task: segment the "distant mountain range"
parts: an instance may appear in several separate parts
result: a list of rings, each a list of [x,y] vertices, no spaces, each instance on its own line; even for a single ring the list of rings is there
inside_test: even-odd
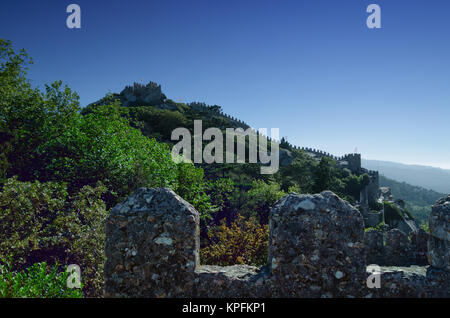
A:
[[[409,165],[393,162],[373,160],[362,159],[362,167],[372,170],[378,170],[380,174],[381,174],[388,178],[401,182],[405,182],[417,186],[447,194],[450,193],[450,170],[446,170],[429,166],[413,165]]]

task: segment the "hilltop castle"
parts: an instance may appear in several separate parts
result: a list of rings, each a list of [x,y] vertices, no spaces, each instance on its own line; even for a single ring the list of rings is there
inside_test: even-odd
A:
[[[363,211],[370,211],[368,207],[376,203],[380,196],[379,187],[379,176],[377,171],[373,171],[362,168],[361,163],[361,155],[356,153],[346,155],[338,157],[326,152],[320,150],[304,147],[299,147],[288,143],[288,148],[296,150],[302,150],[312,157],[318,160],[324,157],[328,157],[336,161],[338,166],[348,170],[357,175],[368,174],[370,181],[361,192],[359,202]],[[161,86],[154,82],[150,82],[146,85],[135,83],[131,86],[128,86],[118,95],[123,106],[144,105],[151,105],[158,108],[171,110],[176,108],[166,97],[162,92]],[[251,128],[248,124],[239,119],[224,113],[221,107],[216,105],[210,107],[204,103],[197,102],[193,102],[186,105],[197,111],[214,116],[220,116],[226,118],[228,123],[244,129]],[[280,152],[280,156],[285,156],[286,149],[285,152]],[[269,136],[268,141],[272,141]]]

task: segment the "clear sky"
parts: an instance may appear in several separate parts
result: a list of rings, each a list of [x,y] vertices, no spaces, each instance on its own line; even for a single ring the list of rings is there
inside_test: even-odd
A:
[[[291,143],[321,149],[339,155],[357,150],[366,158],[429,165],[450,169],[450,0],[295,0],[291,1],[239,0],[108,0],[48,0],[44,1],[2,0],[0,4],[0,37],[12,40],[16,48],[25,48],[35,61],[29,75],[36,87],[60,79],[80,94],[82,106],[103,97],[107,92],[120,92],[124,86],[132,83],[154,81],[161,84],[166,95],[173,100],[186,102],[199,101],[222,106],[225,112],[242,119],[255,128],[280,128],[280,136],[286,136]],[[82,28],[74,31],[66,27],[66,7],[71,3],[79,4],[82,11]],[[371,3],[379,4],[382,10],[382,29],[373,30],[366,27],[366,7]]]

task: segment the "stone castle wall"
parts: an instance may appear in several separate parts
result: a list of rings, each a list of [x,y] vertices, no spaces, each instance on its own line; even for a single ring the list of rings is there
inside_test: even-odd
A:
[[[448,238],[439,236],[442,227],[448,226],[448,211],[440,207],[450,203],[446,201],[437,207],[435,232],[436,240],[430,245],[433,255],[431,269],[420,268],[413,272],[396,268],[382,269],[380,273],[382,289],[369,289],[366,284],[366,279],[370,273],[366,273],[363,218],[358,210],[329,191],[313,195],[290,194],[277,202],[270,212],[269,237],[269,255],[267,265],[260,268],[246,265],[226,266],[213,266],[201,265],[199,259],[199,213],[187,202],[168,189],[149,189],[141,188],[111,211],[106,224],[105,297],[422,297],[449,296],[448,260],[443,253],[448,253]],[[445,251],[433,252],[438,246],[447,248]]]
[[[393,229],[386,231],[372,229],[365,232],[366,259],[368,264],[376,264],[384,266],[409,266],[413,264],[423,266],[428,265],[427,254],[427,243],[430,238],[430,235],[422,229],[411,233],[411,239],[402,231],[398,229]]]

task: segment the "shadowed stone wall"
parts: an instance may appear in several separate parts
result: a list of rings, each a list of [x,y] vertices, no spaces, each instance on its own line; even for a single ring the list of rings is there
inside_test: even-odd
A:
[[[106,240],[105,286],[106,296],[123,297],[168,297],[191,296],[194,282],[194,270],[199,264],[199,214],[194,208],[171,190],[167,189],[150,189],[140,188],[122,203],[112,209],[106,223]]]
[[[428,264],[427,257],[427,242],[430,235],[422,229],[420,229],[416,232],[411,233],[411,241],[406,234],[398,229],[392,229],[387,231],[383,231],[374,229],[371,229],[365,232],[366,262],[368,264],[376,264],[384,266],[404,266],[417,265],[424,266]]]
[[[190,204],[168,189],[149,189],[141,188],[112,210],[106,224],[105,297],[334,297],[421,297],[448,296],[449,291],[448,274],[448,259],[443,256],[448,252],[448,244],[440,242],[434,245],[447,248],[437,256],[439,268],[427,269],[421,266],[413,272],[397,267],[381,269],[382,288],[374,290],[366,287],[366,279],[370,273],[366,273],[363,218],[355,208],[329,191],[313,195],[290,194],[279,201],[270,212],[269,260],[267,265],[260,268],[246,265],[224,266],[200,265],[199,260],[199,214]],[[448,222],[448,213],[446,218],[439,212],[436,217],[436,233],[440,233],[440,222]]]
[[[269,267],[272,273],[272,279],[278,284],[280,296],[309,297],[316,297],[327,296],[331,297],[355,295],[361,285],[365,282],[364,225],[362,216],[358,210],[331,192],[327,191],[320,194],[312,195],[306,195],[290,194],[279,201],[272,209],[270,213],[269,256]]]
[[[433,207],[429,218],[430,238],[428,242],[428,256],[430,264],[435,268],[450,271],[450,252],[449,254],[450,246],[450,194],[448,196],[437,201]]]

